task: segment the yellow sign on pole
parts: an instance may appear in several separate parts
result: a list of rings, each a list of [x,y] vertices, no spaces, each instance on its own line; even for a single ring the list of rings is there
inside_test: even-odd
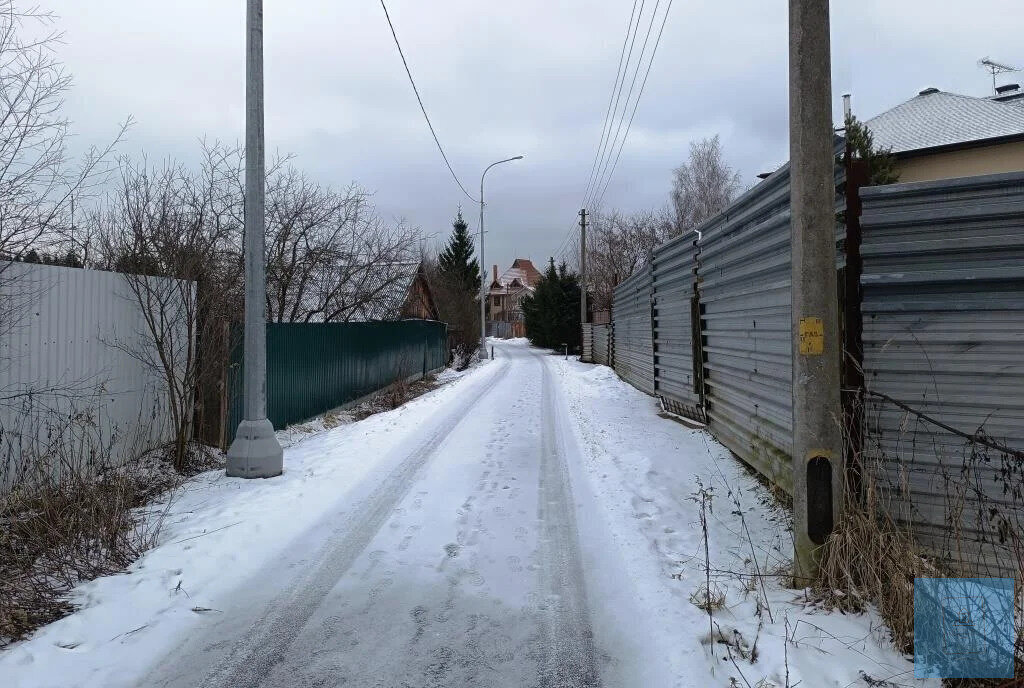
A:
[[[823,322],[821,318],[813,317],[801,318],[799,322],[799,353],[802,355],[822,355],[824,351],[824,335]]]

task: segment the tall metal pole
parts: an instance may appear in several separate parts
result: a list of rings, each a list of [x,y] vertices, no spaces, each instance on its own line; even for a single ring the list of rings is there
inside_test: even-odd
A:
[[[266,349],[264,221],[265,161],[264,140],[263,63],[263,23],[262,0],[247,0],[246,80],[246,102],[245,251],[244,410],[244,416],[228,451],[226,475],[247,478],[280,476],[283,469],[283,452],[266,413]]]
[[[480,344],[480,359],[487,359],[486,336],[486,299],[489,292],[488,286],[484,247],[484,177],[489,167],[484,170],[481,177],[479,201],[480,205],[479,234],[481,279],[480,304],[481,335]]]
[[[794,536],[794,585],[804,587],[817,575],[821,548],[839,517],[845,480],[842,449],[840,383],[841,345],[839,341],[834,202],[835,197],[830,65],[829,3],[821,0],[790,0],[790,119],[792,235],[793,453]]]
[[[586,279],[587,275],[586,270],[586,218],[587,212],[585,208],[579,211],[580,219],[581,236],[580,255],[580,265],[581,309],[580,314],[581,322],[581,326],[587,322],[587,302]]]
[[[521,159],[525,156],[521,155],[491,163],[482,173],[480,184],[480,226],[479,230],[481,280],[480,305],[481,332],[480,347],[480,359],[487,359],[486,338],[486,298],[488,293],[487,282],[487,273],[485,260],[484,243],[484,180],[487,172],[496,165]]]

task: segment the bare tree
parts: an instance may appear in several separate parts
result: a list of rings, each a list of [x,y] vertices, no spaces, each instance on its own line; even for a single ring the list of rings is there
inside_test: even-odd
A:
[[[614,287],[647,263],[654,248],[673,236],[674,228],[672,218],[667,210],[658,212],[646,211],[628,214],[613,210],[607,213],[594,214],[591,218],[587,255],[588,288],[594,296],[594,306],[597,310],[610,309]]]
[[[705,220],[728,207],[741,188],[740,176],[725,162],[719,135],[690,144],[689,160],[674,170],[670,198],[675,217],[674,234],[678,235],[695,228]]]
[[[69,123],[62,113],[63,99],[71,84],[71,77],[56,59],[55,46],[61,41],[61,34],[51,29],[55,16],[35,8],[21,9],[14,0],[0,0],[0,219],[0,255],[19,257],[33,245],[67,226],[73,199],[89,194],[108,169],[104,162],[129,125],[125,123],[111,145],[102,149],[93,147],[77,164],[70,159],[67,150]]]
[[[71,78],[56,58],[55,48],[62,36],[53,27],[56,17],[35,7],[23,8],[14,0],[0,0],[0,338],[8,338],[20,327],[45,288],[37,274],[26,270],[10,270],[11,260],[21,259],[37,245],[40,249],[59,241],[73,220],[76,200],[89,199],[106,176],[110,154],[131,123],[126,122],[108,146],[90,148],[80,160],[73,160],[66,150],[70,134],[69,122],[62,113],[64,95],[71,86]],[[52,386],[33,384],[15,389],[0,389],[3,403],[18,404],[21,397],[31,395],[46,407],[56,403],[43,401],[44,396],[58,397],[78,394],[82,381],[68,380]],[[0,363],[5,369],[15,364],[6,353]]]
[[[375,318],[393,304],[395,287],[405,283],[418,264],[416,252],[420,237],[418,231],[402,222],[388,223],[378,216],[367,192],[354,184],[339,192],[314,182],[288,165],[268,178],[267,209],[267,297],[268,319],[279,322],[344,321]]]
[[[199,382],[205,377],[217,380],[228,354],[220,328],[240,310],[242,269],[239,251],[243,223],[239,182],[242,158],[237,148],[204,145],[203,165],[198,172],[191,172],[172,160],[156,167],[122,158],[120,184],[92,220],[101,228],[103,267],[121,272],[133,300],[138,304],[146,326],[137,341],[115,343],[159,374],[164,381],[167,403],[174,427],[173,461],[180,470],[186,463]]]

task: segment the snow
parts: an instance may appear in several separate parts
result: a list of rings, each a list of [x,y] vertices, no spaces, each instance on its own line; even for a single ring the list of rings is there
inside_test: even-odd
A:
[[[440,377],[446,384],[398,409],[328,429],[316,422],[286,431],[285,475],[265,482],[228,479],[219,472],[201,474],[153,512],[166,520],[160,544],[124,573],[78,586],[72,598],[80,610],[0,654],[0,675],[4,686],[257,685],[333,685],[343,676],[354,685],[533,685],[539,672],[563,676],[565,685],[585,685],[596,674],[606,686],[674,686],[787,685],[819,686],[864,686],[864,675],[902,685],[939,685],[914,681],[912,663],[891,648],[877,614],[830,614],[775,578],[766,578],[767,609],[744,573],[778,574],[790,554],[789,518],[763,486],[711,436],[660,416],[657,401],[625,384],[610,369],[536,351],[525,340],[495,341],[495,360]],[[699,484],[714,493],[707,519],[712,582],[726,597],[712,620],[735,645],[709,644],[708,615],[689,600],[705,580]]]
[[[658,401],[622,382],[610,368],[552,357],[573,422],[577,444],[581,447],[580,476],[593,500],[583,508],[592,516],[592,538],[611,538],[628,570],[625,579],[614,581],[614,585],[630,584],[630,593],[644,608],[644,624],[653,628],[652,636],[666,639],[673,660],[670,670],[651,685],[728,685],[731,677],[740,685],[786,686],[787,663],[789,686],[865,686],[864,675],[899,685],[941,685],[913,680],[913,663],[892,648],[884,625],[874,611],[859,615],[833,614],[810,603],[807,593],[785,587],[783,578],[764,579],[772,621],[766,609],[758,613],[760,590],[750,591],[756,579],[740,574],[774,574],[788,569],[791,548],[790,518],[761,483],[708,433],[659,416]],[[710,634],[708,614],[688,601],[705,581],[704,547],[697,496],[700,483],[714,492],[708,522],[712,588],[725,592],[725,607],[714,613],[715,633],[731,638],[738,632],[747,646],[757,643],[758,661],[744,660],[731,648],[739,669],[732,664],[725,646],[719,642],[711,653],[705,641]],[[688,638],[680,643],[681,629]],[[613,556],[605,549],[601,558]]]
[[[7,688],[52,688],[133,685],[150,664],[208,617],[216,616],[222,601],[239,583],[259,570],[345,500],[363,481],[379,479],[396,457],[388,455],[415,434],[420,424],[494,376],[497,367],[486,361],[464,372],[445,374],[448,384],[395,410],[296,440],[301,430],[293,427],[278,433],[287,445],[284,474],[276,479],[247,481],[226,478],[221,470],[201,474],[179,489],[169,501],[152,506],[153,517],[164,519],[160,545],[143,556],[123,575],[107,576],[79,585],[70,596],[79,611],[38,631],[34,636],[0,653],[0,683]]]

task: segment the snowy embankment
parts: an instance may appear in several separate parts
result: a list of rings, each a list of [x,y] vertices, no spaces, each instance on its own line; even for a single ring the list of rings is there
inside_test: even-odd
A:
[[[876,614],[846,615],[821,609],[806,592],[785,587],[791,552],[790,518],[764,485],[708,433],[659,416],[657,401],[622,382],[610,368],[551,357],[581,453],[574,492],[581,503],[581,540],[613,543],[617,553],[606,551],[588,563],[588,596],[631,596],[630,605],[647,610],[642,623],[671,655],[677,685],[748,686],[762,688],[794,686],[823,687],[939,685],[914,680],[912,662],[892,648],[886,628]],[[712,617],[693,603],[706,597],[705,537],[701,522],[703,491],[705,508],[712,599],[716,604]],[[627,568],[629,590],[622,590],[622,576],[602,576],[602,568],[613,555]],[[594,619],[598,629],[617,619]],[[614,606],[604,613],[613,618]]]
[[[285,474],[272,480],[227,479],[221,470],[200,474],[172,493],[169,500],[149,506],[150,517],[163,519],[160,544],[142,557],[122,575],[108,576],[81,584],[73,590],[70,599],[78,611],[41,629],[27,640],[0,651],[0,684],[6,688],[132,685],[147,667],[203,622],[206,616],[219,614],[218,602],[298,539],[316,532],[319,523],[342,507],[355,490],[387,474],[398,447],[415,435],[423,424],[464,396],[487,384],[500,367],[487,360],[462,373],[446,370],[437,377],[443,386],[392,411],[326,430],[319,421],[278,433],[285,448]]]

